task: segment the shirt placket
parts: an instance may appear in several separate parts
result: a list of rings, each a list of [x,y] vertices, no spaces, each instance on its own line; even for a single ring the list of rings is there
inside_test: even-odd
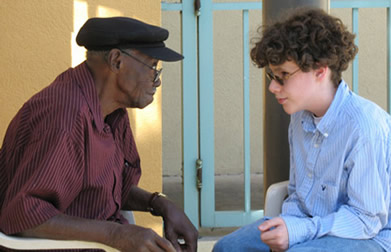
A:
[[[113,170],[113,179],[112,198],[116,206],[115,215],[111,217],[113,218],[111,219],[115,219],[115,221],[119,220],[119,216],[118,214],[120,209],[121,203],[121,183],[119,176],[119,172],[117,166],[122,165],[119,161],[115,159],[115,163],[117,163],[120,165],[114,165]],[[107,124],[105,124],[103,131],[112,138],[116,146],[116,151],[118,154],[119,149],[117,144],[113,133],[110,126]],[[118,159],[118,157],[114,158]]]
[[[117,152],[118,156],[116,157],[118,158],[117,163],[113,170],[114,176],[116,183],[114,184],[113,193],[113,198],[117,208],[116,215],[118,221],[120,218],[120,212],[122,204],[122,176],[123,168],[125,167],[129,167],[130,165],[128,161],[124,160],[124,156],[119,153],[122,153],[116,140]]]
[[[315,175],[314,171],[315,171],[316,162],[318,158],[321,148],[323,137],[320,133],[319,131],[315,131],[311,140],[311,144],[309,148],[306,165],[306,172],[302,189],[303,189],[304,195],[306,195],[306,205],[310,207],[311,209],[313,199],[311,198],[311,194],[312,194],[315,181],[314,179]]]

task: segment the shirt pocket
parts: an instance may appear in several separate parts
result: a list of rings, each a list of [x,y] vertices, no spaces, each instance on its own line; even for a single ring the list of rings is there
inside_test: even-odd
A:
[[[323,182],[318,185],[317,191],[316,195],[313,196],[316,197],[315,202],[313,208],[314,211],[313,216],[321,216],[321,217],[336,211],[339,207],[339,186],[337,186],[333,183]]]

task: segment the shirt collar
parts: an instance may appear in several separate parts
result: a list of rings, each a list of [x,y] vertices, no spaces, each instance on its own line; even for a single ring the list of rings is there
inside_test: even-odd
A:
[[[98,131],[102,131],[104,127],[104,121],[102,117],[100,104],[92,74],[88,68],[87,64],[85,61],[73,69],[75,78],[77,84],[81,90],[83,95],[85,98],[93,117],[94,122],[96,127],[97,127]]]
[[[339,114],[347,99],[351,94],[351,92],[348,86],[344,80],[341,80],[336,93],[332,102],[326,113],[323,117],[319,124],[316,127],[313,121],[312,113],[308,111],[304,111],[302,115],[302,119],[303,129],[308,132],[314,132],[317,128],[323,135],[328,136],[329,132],[333,129]]]

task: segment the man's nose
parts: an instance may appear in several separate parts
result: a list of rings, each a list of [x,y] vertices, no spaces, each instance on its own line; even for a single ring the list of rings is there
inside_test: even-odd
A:
[[[281,86],[277,81],[273,80],[271,80],[271,82],[269,84],[269,88],[268,88],[270,92],[274,94],[280,92],[281,88]]]
[[[161,85],[161,78],[160,78],[155,82],[154,82],[153,86],[157,88],[158,87]]]

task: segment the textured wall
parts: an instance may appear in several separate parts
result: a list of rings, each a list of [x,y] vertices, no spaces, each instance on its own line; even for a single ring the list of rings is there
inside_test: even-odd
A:
[[[74,39],[80,27],[88,17],[99,16],[114,16],[123,15],[140,19],[159,26],[161,14],[160,0],[115,0],[63,0],[59,1],[47,0],[16,0],[14,1],[2,1],[0,8],[0,30],[2,34],[0,38],[1,53],[0,62],[0,138],[2,142],[7,126],[18,110],[29,97],[51,83],[56,76],[68,68],[76,65],[84,60],[85,51],[74,43]],[[161,93],[159,90],[152,104],[143,110],[129,110],[132,126],[142,161],[143,173],[140,186],[151,191],[161,191]],[[162,229],[160,218],[151,217],[147,214],[136,214],[136,220],[138,224],[147,225],[160,233]]]

